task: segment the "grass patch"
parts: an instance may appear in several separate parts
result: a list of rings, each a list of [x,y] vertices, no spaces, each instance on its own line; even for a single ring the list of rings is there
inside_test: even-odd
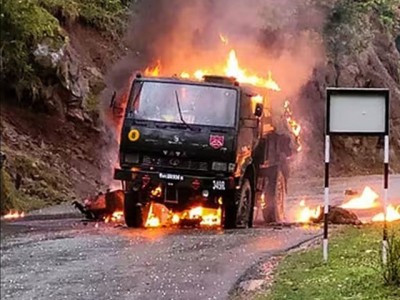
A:
[[[84,107],[87,112],[92,113],[98,112],[98,107],[99,103],[98,96],[92,93],[90,93],[87,98],[86,102],[84,103]]]
[[[23,211],[28,211],[41,208],[46,206],[46,202],[38,197],[29,195],[15,189],[14,183],[9,173],[5,169],[1,169],[0,178],[1,183],[0,200],[0,214],[6,214],[12,210]]]
[[[382,227],[376,224],[359,229],[354,227],[347,228],[336,234],[330,244],[330,259],[326,266],[322,261],[322,252],[320,248],[288,255],[280,265],[278,269],[276,282],[270,294],[257,298],[269,300],[297,299],[317,299],[326,300],[349,299],[353,300],[360,299],[383,300],[400,299],[400,287],[385,286],[380,265],[380,257],[382,233]],[[400,222],[391,225],[391,229],[400,236]]]
[[[0,210],[1,214],[5,213],[11,210],[11,209],[15,209],[19,211],[24,209],[24,202],[20,201],[21,200],[17,197],[15,188],[11,177],[6,170],[2,168],[0,172],[0,182],[1,186],[0,195]]]

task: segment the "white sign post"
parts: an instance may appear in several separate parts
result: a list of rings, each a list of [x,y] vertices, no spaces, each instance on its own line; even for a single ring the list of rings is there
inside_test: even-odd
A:
[[[325,180],[324,203],[324,223],[323,246],[323,258],[326,263],[328,260],[328,224],[329,202],[329,173],[330,151],[330,139],[331,135],[355,135],[384,136],[384,200],[383,198],[384,214],[383,243],[382,255],[383,262],[386,263],[387,253],[387,227],[386,218],[387,212],[388,190],[389,156],[389,102],[390,94],[388,89],[366,89],[344,88],[327,88],[327,95],[326,121],[325,136]]]

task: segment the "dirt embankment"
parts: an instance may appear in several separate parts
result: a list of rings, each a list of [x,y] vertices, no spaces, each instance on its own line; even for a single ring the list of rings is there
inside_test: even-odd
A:
[[[45,87],[50,96],[39,100],[40,105],[34,104],[30,107],[18,104],[10,97],[1,104],[1,151],[7,155],[4,172],[8,173],[4,177],[5,185],[11,185],[8,196],[2,193],[1,212],[7,211],[11,208],[24,209],[38,208],[47,205],[64,202],[76,198],[80,199],[104,190],[108,187],[108,172],[113,164],[106,155],[108,146],[112,139],[112,135],[104,125],[101,118],[102,108],[98,96],[94,97],[93,93],[99,95],[105,87],[104,74],[123,52],[122,45],[112,38],[105,36],[93,28],[74,22],[63,28],[69,36],[68,57],[64,63],[70,75],[65,81],[57,80]],[[75,87],[74,91],[63,87],[64,83]],[[89,93],[89,96],[75,97],[74,94]],[[89,91],[83,90],[86,85]]]
[[[391,100],[390,107],[390,164],[391,170],[398,173],[400,168],[400,52],[395,45],[395,36],[381,32],[382,28],[376,26],[375,36],[361,52],[340,55],[334,60],[327,60],[325,64],[315,69],[312,80],[306,86],[303,91],[302,104],[302,112],[306,119],[310,133],[306,138],[314,147],[309,148],[310,157],[314,157],[314,161],[306,162],[312,165],[317,156],[322,167],[323,155],[324,118],[326,87],[357,87],[386,88],[390,89]],[[383,140],[376,137],[336,137],[331,139],[333,144],[332,165],[335,174],[342,175],[371,174],[383,172]]]

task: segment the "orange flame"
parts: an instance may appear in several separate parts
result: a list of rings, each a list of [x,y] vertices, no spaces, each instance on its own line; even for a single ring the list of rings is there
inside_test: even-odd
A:
[[[107,223],[113,222],[113,223],[117,222],[121,222],[124,215],[123,211],[116,211],[110,216],[105,217],[104,222]]]
[[[151,191],[151,195],[154,197],[160,197],[162,193],[162,189],[161,186],[158,186],[158,187],[154,189]]]
[[[145,76],[148,76],[155,77],[160,75],[161,67],[161,61],[159,60],[157,60],[156,66],[152,67],[147,67],[144,72]]]
[[[357,197],[351,199],[347,202],[340,206],[343,208],[348,209],[366,209],[373,208],[378,206],[378,202],[377,201],[379,197],[380,196],[369,187],[367,187],[369,186],[365,187],[361,195]]]
[[[242,68],[239,63],[235,50],[231,49],[229,52],[227,60],[225,66],[221,67],[206,69],[198,69],[191,74],[185,71],[182,71],[179,76],[186,79],[191,78],[198,80],[202,80],[205,75],[210,74],[218,75],[218,74],[230,77],[235,77],[238,82],[249,84],[260,87],[266,88],[275,91],[279,91],[281,90],[278,84],[272,79],[272,74],[269,70],[266,78],[260,77],[256,75],[250,75],[247,70]],[[159,59],[155,66],[146,68],[144,72],[145,76],[160,76],[161,72],[161,63]],[[221,35],[221,41],[223,36]],[[224,38],[226,41],[228,40]]]
[[[173,214],[171,221],[172,221],[172,224],[179,224],[180,220],[180,216],[177,214]]]
[[[24,212],[21,212],[10,210],[9,213],[8,213],[1,218],[6,219],[15,219],[22,218],[26,215],[25,214]]]
[[[160,218],[155,215],[153,211],[154,210],[153,205],[153,201],[150,205],[149,211],[147,219],[145,223],[145,227],[160,227],[161,225]]]
[[[221,224],[221,218],[222,212],[221,208],[215,209],[205,208],[201,206],[197,206],[199,207],[192,208],[189,212],[189,219],[197,219],[201,218],[201,220],[200,225],[207,226],[216,226]]]
[[[190,78],[190,74],[186,72],[182,72],[180,75],[181,78],[185,78],[186,79]]]
[[[300,124],[296,121],[294,120],[292,111],[291,110],[289,101],[285,101],[284,106],[284,115],[289,126],[289,128],[294,136],[298,145],[297,152],[301,151],[302,147],[301,142],[300,132],[301,134],[301,128]]]
[[[396,207],[392,206],[394,205],[389,205],[387,208],[386,221],[391,222],[395,221],[400,220],[400,205]],[[372,219],[373,222],[383,222],[385,219],[384,213],[383,212],[374,216]]]
[[[224,70],[225,75],[231,77],[235,77],[238,82],[250,84],[256,86],[263,87],[272,90],[277,91],[281,90],[279,86],[272,78],[272,73],[268,71],[268,78],[266,79],[255,75],[251,75],[247,74],[247,70],[240,67],[238,59],[235,50],[231,49],[229,53],[225,69]]]
[[[302,208],[297,217],[297,222],[303,223],[307,223],[311,222],[312,219],[316,219],[320,216],[321,212],[321,208],[319,205],[318,207],[313,209],[305,205],[305,200],[301,200],[300,204],[299,204]]]

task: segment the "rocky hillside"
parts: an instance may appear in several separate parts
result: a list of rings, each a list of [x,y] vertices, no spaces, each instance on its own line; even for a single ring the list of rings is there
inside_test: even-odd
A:
[[[30,209],[86,196],[105,189],[108,185],[113,164],[115,138],[106,123],[105,113],[107,109],[99,100],[104,98],[106,103],[112,91],[123,87],[133,65],[142,67],[156,58],[150,54],[134,50],[135,43],[152,40],[151,35],[142,40],[128,39],[130,50],[124,44],[122,37],[131,30],[132,23],[128,21],[135,10],[140,15],[142,5],[147,5],[147,1],[113,0],[34,0],[24,1],[4,0],[2,8],[1,45],[1,151],[7,155],[7,161],[1,173],[1,213],[12,208]],[[374,0],[362,1],[330,0],[320,1],[305,1],[291,10],[284,9],[285,14],[274,18],[266,17],[262,38],[271,46],[289,31],[294,35],[312,31],[317,34],[325,50],[325,58],[314,70],[311,80],[303,87],[295,113],[304,126],[304,151],[297,169],[309,176],[318,175],[322,164],[324,103],[326,86],[368,87],[387,87],[391,89],[392,101],[391,105],[392,147],[391,159],[393,170],[400,171],[400,73],[399,0]],[[336,174],[381,172],[382,151],[376,139],[358,138],[338,138],[334,142],[334,167]],[[323,21],[313,23],[307,13],[316,11]],[[148,11],[147,20],[157,22],[156,18]],[[156,9],[158,1],[148,1]],[[168,7],[168,1],[163,1],[163,7]],[[125,64],[128,56],[130,63]],[[299,20],[293,25],[293,19]]]
[[[112,164],[106,152],[111,138],[101,117],[100,95],[106,86],[104,79],[104,75],[108,69],[125,50],[120,40],[129,16],[128,1],[110,1],[92,0],[86,1],[64,0],[37,0],[21,1],[5,0],[2,5],[1,48],[2,65],[1,80],[1,151],[6,154],[7,160],[1,174],[1,212],[7,211],[11,208],[22,209],[30,209],[83,197],[96,193],[108,187],[110,169]]]
[[[305,86],[302,93],[300,110],[302,115],[306,117],[306,122],[310,131],[306,138],[313,147],[309,149],[309,157],[319,157],[319,163],[322,163],[323,143],[324,115],[326,87],[364,87],[389,88],[391,94],[390,117],[391,136],[390,141],[391,146],[390,161],[392,171],[400,172],[400,22],[400,0],[384,1],[339,1],[326,1],[324,8],[328,17],[325,23],[323,34],[326,51],[326,58],[323,63],[315,69],[312,80]],[[335,174],[381,173],[383,169],[383,142],[377,138],[359,137],[335,137],[333,141],[333,168]],[[315,140],[315,136],[319,137],[317,145],[310,140]],[[313,162],[309,161],[305,163],[313,166]]]

